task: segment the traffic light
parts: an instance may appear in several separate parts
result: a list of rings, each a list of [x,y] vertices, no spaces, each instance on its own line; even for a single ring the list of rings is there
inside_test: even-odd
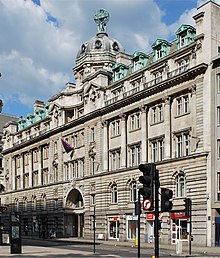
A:
[[[161,188],[161,212],[167,212],[171,210],[172,210],[173,204],[171,200],[169,199],[172,199],[173,195],[173,191],[171,189],[165,188]]]
[[[139,190],[141,195],[142,195],[144,200],[148,199],[150,202],[151,203],[150,208],[147,209],[149,210],[153,210],[154,206],[154,176],[156,169],[156,167],[154,163],[149,163],[145,164],[141,164],[139,165],[139,169],[142,173],[143,171],[143,176],[140,176],[139,179],[140,183],[143,184],[143,187]]]
[[[184,201],[185,202],[184,207],[185,215],[186,217],[190,217],[191,202],[191,199],[189,198],[185,198]]]

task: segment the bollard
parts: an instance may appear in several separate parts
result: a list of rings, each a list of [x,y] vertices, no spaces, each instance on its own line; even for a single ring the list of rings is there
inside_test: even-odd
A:
[[[138,246],[138,238],[135,238],[135,246]]]

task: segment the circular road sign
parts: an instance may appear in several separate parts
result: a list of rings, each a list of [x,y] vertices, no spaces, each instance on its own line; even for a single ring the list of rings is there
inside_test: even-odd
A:
[[[144,199],[143,204],[143,210],[149,210],[150,209],[152,204],[150,200],[148,199]]]

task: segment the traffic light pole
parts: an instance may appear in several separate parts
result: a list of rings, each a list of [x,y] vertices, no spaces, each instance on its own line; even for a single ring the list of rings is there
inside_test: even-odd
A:
[[[190,198],[189,213],[189,220],[190,218],[189,225],[189,255],[191,255],[192,251],[192,202]]]
[[[155,245],[155,258],[159,258],[159,185],[159,180],[155,180],[155,198],[154,202],[155,208],[155,214],[154,229]],[[159,178],[158,175],[158,170],[156,170],[155,173],[155,178]]]
[[[138,209],[138,258],[140,258],[140,216],[141,212],[140,211],[140,206],[139,208],[140,204],[140,192],[138,189],[138,206],[139,204]]]

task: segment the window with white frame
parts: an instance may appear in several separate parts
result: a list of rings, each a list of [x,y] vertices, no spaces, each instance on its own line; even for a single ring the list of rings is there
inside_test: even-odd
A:
[[[187,41],[187,34],[188,33],[184,32],[180,35],[180,47],[181,47],[185,46],[188,42]]]
[[[112,122],[111,125],[111,133],[112,137],[119,136],[120,134],[120,120],[116,120]]]
[[[120,168],[121,166],[121,153],[120,149],[116,149],[118,150],[114,150],[110,151],[111,168],[111,170],[116,170]]]
[[[68,163],[65,163],[64,166],[65,176],[65,180],[69,180],[70,178],[70,168]]]
[[[111,187],[111,203],[117,203],[118,201],[118,197],[117,184],[115,183],[113,183]]]
[[[32,174],[32,186],[37,186],[38,184],[38,171],[34,171]]]
[[[29,153],[25,153],[24,156],[24,165],[29,165]]]
[[[177,103],[177,115],[179,116],[184,114],[189,113],[189,96],[188,94],[183,96],[182,96],[176,99]]]
[[[176,197],[184,197],[185,195],[185,178],[184,174],[179,174],[178,176],[177,174],[176,181]]]
[[[96,167],[95,164],[96,166],[95,156],[90,156],[90,174],[93,175],[94,175],[96,171]]]
[[[38,162],[38,150],[36,149],[34,150],[33,151],[33,162],[36,163]]]
[[[190,153],[190,136],[189,132],[182,132],[184,133],[180,133],[176,135],[176,147],[177,157],[179,157],[188,156]]]
[[[132,180],[130,184],[130,201],[133,202],[137,201],[137,184],[135,180]]]
[[[218,172],[217,175],[217,180],[218,184],[217,182],[218,186],[217,184],[217,190],[219,194],[220,192],[220,172]],[[220,200],[219,197],[218,200]]]
[[[163,57],[162,52],[161,46],[160,46],[156,48],[155,51],[156,60],[157,60]]]
[[[162,161],[164,158],[164,139],[163,137],[161,138],[155,139],[151,141],[152,155],[152,160],[153,162]]]
[[[44,146],[43,149],[43,159],[48,159],[49,155],[49,147],[48,146]]]
[[[93,126],[90,130],[90,142],[94,142],[95,140],[95,129]]]
[[[130,116],[130,129],[131,131],[136,130],[141,128],[140,116],[140,112],[136,112],[138,113],[135,113],[131,115]]]
[[[218,139],[217,142],[217,158],[220,159],[220,139]]]
[[[20,168],[20,162],[21,164],[20,160],[21,162],[21,156],[16,156],[16,168]]]
[[[152,124],[153,124],[161,122],[164,120],[163,110],[163,106],[164,105],[160,104],[158,105],[157,105],[153,107],[152,108],[152,120],[151,118]]]
[[[28,188],[29,186],[29,173],[25,173],[23,179],[24,177],[24,179],[23,185],[24,183],[23,187],[25,188]]]
[[[217,75],[217,80],[216,78],[217,84],[217,92],[220,93],[220,73],[218,74]]]
[[[129,154],[130,167],[134,167],[139,165],[141,160],[141,149],[140,144],[136,144],[136,145],[129,146],[129,152],[130,156]]]
[[[218,106],[217,109],[217,125],[220,126],[220,106]]]
[[[42,172],[42,181],[43,185],[45,185],[49,183],[49,172],[47,168],[45,169],[43,169]]]
[[[79,160],[79,177],[84,177],[84,173],[85,167],[84,159],[83,158]]]

